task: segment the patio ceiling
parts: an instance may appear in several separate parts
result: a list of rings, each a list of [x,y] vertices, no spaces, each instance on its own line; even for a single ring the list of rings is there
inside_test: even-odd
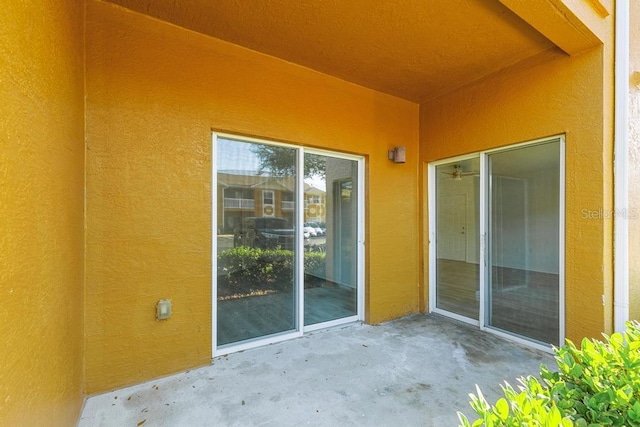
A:
[[[497,0],[308,0],[294,1],[272,0],[108,0],[114,3],[153,17],[367,87],[413,101],[420,102],[449,92],[553,47],[552,43]]]

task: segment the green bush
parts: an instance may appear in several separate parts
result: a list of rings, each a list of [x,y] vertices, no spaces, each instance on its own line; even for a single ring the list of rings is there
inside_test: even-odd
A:
[[[240,246],[223,251],[218,256],[218,262],[217,273],[219,290],[226,294],[237,293],[241,294],[259,290],[292,290],[294,267],[294,251],[279,249],[263,249]],[[304,263],[305,273],[324,278],[325,264],[325,253],[313,252],[304,252]]]
[[[292,251],[280,249],[263,249],[261,255],[258,259],[258,270],[251,273],[257,283],[272,284],[273,289],[282,290],[291,290],[294,278],[294,255]]]
[[[304,270],[306,275],[324,278],[326,275],[326,253],[322,252],[305,252],[304,257]]]
[[[623,334],[615,333],[610,336],[604,335],[604,341],[583,339],[580,350],[569,339],[565,346],[554,349],[559,371],[551,371],[542,364],[540,373],[542,384],[534,377],[521,378],[518,392],[506,383],[502,388],[505,397],[499,399],[495,405],[489,405],[478,387],[477,395],[471,395],[471,406],[479,416],[472,424],[463,414],[458,413],[462,427],[475,426],[573,426],[581,427],[604,426],[640,426],[640,322],[627,322],[627,331]]]
[[[294,263],[293,252],[280,249],[263,249],[240,246],[223,251],[218,256],[218,287],[229,293],[247,293],[254,290],[264,290],[271,289],[276,290],[290,288],[293,281],[293,267]]]

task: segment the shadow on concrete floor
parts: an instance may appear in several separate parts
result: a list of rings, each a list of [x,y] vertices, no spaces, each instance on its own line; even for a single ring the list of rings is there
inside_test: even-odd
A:
[[[472,416],[468,394],[475,391],[475,384],[479,384],[484,394],[493,402],[500,393],[500,384],[506,380],[515,386],[517,376],[538,375],[540,363],[555,367],[553,356],[503,339],[468,325],[436,315],[416,315],[377,325],[352,325],[318,332],[293,340],[216,358],[209,366],[88,398],[79,423],[79,427],[98,426],[293,426],[303,425],[326,426],[458,426],[457,410]]]

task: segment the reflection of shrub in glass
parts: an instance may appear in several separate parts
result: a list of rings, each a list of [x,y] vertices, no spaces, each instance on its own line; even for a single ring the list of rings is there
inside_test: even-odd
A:
[[[326,252],[305,252],[304,257],[305,285],[305,287],[312,287],[316,285],[320,285],[326,278]]]
[[[294,251],[279,249],[265,249],[245,247],[241,246],[221,252],[218,256],[217,279],[218,298],[225,299],[234,298],[292,290],[294,277]],[[305,274],[316,278],[325,276],[325,252],[306,252],[304,256],[304,264]]]

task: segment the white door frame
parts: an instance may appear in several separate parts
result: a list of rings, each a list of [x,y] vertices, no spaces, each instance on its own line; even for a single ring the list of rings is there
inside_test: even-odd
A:
[[[551,352],[551,347],[488,326],[486,320],[487,298],[488,250],[488,186],[489,182],[488,155],[508,150],[549,142],[558,141],[559,145],[560,166],[559,175],[559,265],[559,340],[562,344],[565,339],[565,191],[565,135],[557,135],[550,137],[538,139],[508,146],[440,160],[431,162],[427,165],[428,185],[428,197],[429,215],[428,219],[429,277],[429,312],[438,313],[471,324],[478,325],[480,329],[526,345],[546,351]],[[480,201],[479,205],[480,227],[480,243],[479,252],[480,276],[479,285],[480,289],[479,316],[478,320],[466,317],[440,309],[436,307],[437,264],[436,251],[437,212],[436,177],[436,167],[443,164],[447,164],[480,157]]]
[[[629,114],[630,108],[629,101],[630,23],[630,0],[618,0],[615,6],[615,79],[614,178],[614,331],[623,332],[626,328],[625,322],[630,319],[630,305],[629,225],[630,208],[629,197],[629,145],[628,141],[629,127]]]
[[[436,244],[437,232],[437,195],[436,191],[437,187],[437,166],[467,160],[480,158],[480,153],[466,155],[453,157],[429,163],[428,166],[428,196],[429,216],[428,220],[429,228],[429,302],[429,311],[447,316],[463,322],[475,325],[479,325],[478,321],[461,315],[443,310],[436,307],[437,261],[437,248]],[[482,314],[482,299],[480,302],[480,314]],[[480,251],[480,260],[484,254]]]
[[[295,338],[311,331],[364,320],[365,297],[365,242],[364,238],[365,222],[365,160],[363,156],[351,155],[332,151],[307,148],[300,146],[264,139],[254,138],[218,132],[212,132],[211,165],[212,221],[211,225],[212,235],[211,243],[212,293],[212,345],[211,349],[213,357],[249,349]],[[354,161],[357,163],[357,178],[358,182],[357,201],[357,314],[353,316],[307,326],[304,326],[304,282],[303,278],[304,254],[303,224],[304,220],[304,173],[297,173],[296,184],[296,257],[296,264],[295,279],[297,296],[296,329],[292,331],[261,337],[223,346],[219,348],[217,344],[217,226],[217,141],[219,137],[238,141],[258,143],[297,149],[296,165],[297,171],[303,170],[305,153],[316,154]]]
[[[364,306],[365,302],[364,298],[365,274],[365,242],[364,237],[365,225],[365,188],[364,157],[351,155],[320,149],[303,148],[300,151],[299,163],[303,165],[305,153],[321,155],[336,158],[355,161],[357,162],[357,229],[356,236],[357,240],[356,261],[357,311],[356,315],[348,317],[306,326],[304,326],[304,314],[303,310],[299,310],[299,323],[302,327],[303,333],[336,326],[347,323],[364,321]],[[298,212],[298,227],[302,231],[304,222],[304,189],[303,174],[299,174],[299,180],[301,181],[298,186],[299,190],[298,198],[301,202]],[[304,292],[300,292],[300,307],[304,307]],[[303,256],[303,250],[298,251],[302,259]],[[301,276],[299,283],[303,284],[303,279]],[[327,200],[324,201],[326,206]]]

